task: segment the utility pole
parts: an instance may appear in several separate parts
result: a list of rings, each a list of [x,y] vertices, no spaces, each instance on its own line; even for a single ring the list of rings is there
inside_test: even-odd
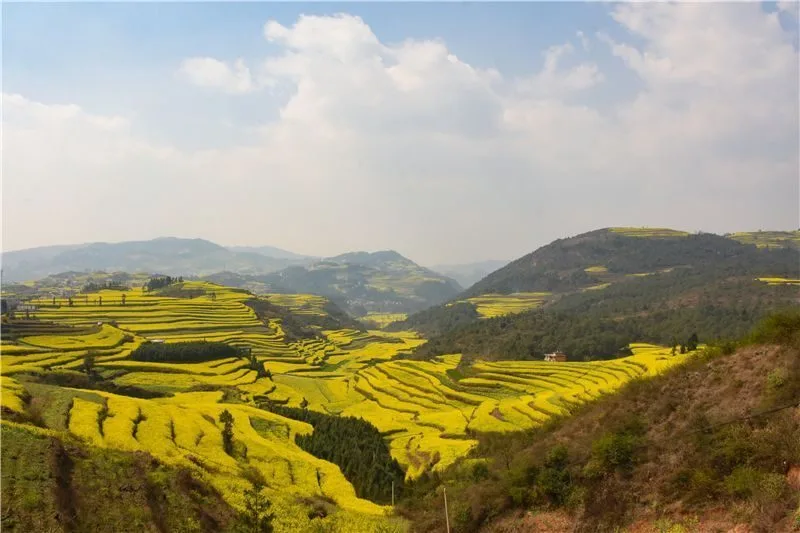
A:
[[[392,480],[391,494],[392,498],[392,506],[396,505],[395,504],[395,497],[394,484],[394,480]]]
[[[446,529],[447,533],[450,533],[449,519],[447,503],[446,492],[446,488],[444,487],[443,486],[444,504],[446,523]]]

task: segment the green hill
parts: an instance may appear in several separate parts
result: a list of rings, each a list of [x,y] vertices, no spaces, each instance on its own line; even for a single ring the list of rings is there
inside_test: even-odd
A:
[[[449,304],[425,310],[389,327],[399,329],[414,328],[431,338],[419,355],[454,353],[491,358],[532,358],[560,348],[579,358],[604,357],[635,341],[645,341],[663,344],[683,343],[694,332],[704,339],[729,338],[741,335],[771,310],[798,303],[797,287],[788,281],[799,278],[800,252],[791,248],[761,248],[712,234],[691,235],[667,230],[649,231],[622,229],[604,229],[553,242],[487,276]]]
[[[565,239],[560,239],[514,261],[489,275],[465,291],[464,296],[478,296],[483,294],[545,291],[568,292],[607,282],[624,281],[627,276],[663,273],[666,269],[708,269],[722,265],[744,271],[750,262],[760,263],[752,268],[755,273],[760,265],[777,263],[783,273],[787,269],[782,262],[795,256],[791,251],[774,250],[778,257],[774,258],[732,239],[711,234],[689,234],[668,230],[634,232],[624,227],[598,230]]]
[[[768,231],[746,232],[739,232],[726,235],[733,239],[746,244],[754,244],[759,247],[764,248],[780,248],[785,247],[800,248],[800,229],[793,231]]]
[[[354,316],[364,316],[370,313],[407,313],[417,311],[448,300],[458,294],[462,288],[453,280],[420,266],[394,251],[370,252],[353,252],[325,259],[306,266],[294,266],[268,275],[252,276],[229,273],[220,273],[204,278],[214,282],[243,287],[258,293],[269,293],[276,292],[320,295],[330,298]]]

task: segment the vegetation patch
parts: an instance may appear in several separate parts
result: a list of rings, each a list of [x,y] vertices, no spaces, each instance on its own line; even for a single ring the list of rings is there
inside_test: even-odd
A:
[[[380,432],[371,424],[363,420],[352,417],[333,416],[303,409],[274,406],[268,408],[276,414],[311,424],[315,428],[311,434],[296,436],[296,441],[299,446],[313,455],[332,462],[340,467],[344,475],[353,485],[358,496],[380,503],[391,503],[393,492],[398,499],[403,491],[404,473],[397,461],[392,458]]]
[[[170,362],[187,363],[204,362],[240,356],[240,351],[233,346],[221,342],[194,341],[190,342],[164,343],[147,342],[141,345],[129,355],[130,360],[149,362]]]

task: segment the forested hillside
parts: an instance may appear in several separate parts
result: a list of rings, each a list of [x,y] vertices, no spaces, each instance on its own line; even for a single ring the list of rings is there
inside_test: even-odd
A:
[[[741,274],[784,275],[796,274],[796,265],[789,261],[797,255],[782,248],[768,250],[746,245],[732,239],[712,234],[687,234],[671,230],[652,230],[646,233],[632,231],[625,228],[600,229],[571,238],[558,240],[514,261],[475,284],[463,294],[467,297],[490,293],[504,293],[539,291],[565,292],[605,282],[614,276],[657,273],[665,269],[690,268],[696,270],[719,269],[731,275]]]
[[[494,273],[472,287],[454,303],[428,309],[390,327],[399,329],[414,328],[429,337],[429,342],[417,351],[420,356],[463,352],[467,357],[537,359],[547,352],[560,349],[579,359],[608,357],[636,339],[667,345],[680,345],[694,332],[705,340],[740,337],[771,310],[798,304],[798,290],[794,280],[800,279],[800,252],[790,247],[758,247],[715,235],[690,235],[664,230],[644,234],[618,230],[601,230],[552,243]],[[541,290],[538,299],[531,310],[486,318],[479,314],[478,294],[493,293],[499,305],[517,295],[502,296],[504,292]]]

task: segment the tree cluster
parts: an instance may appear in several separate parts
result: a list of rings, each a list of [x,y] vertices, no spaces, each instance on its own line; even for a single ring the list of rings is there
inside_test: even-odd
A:
[[[126,291],[130,289],[125,283],[115,280],[110,280],[103,282],[97,282],[91,281],[86,283],[81,290],[82,293],[88,293],[97,292],[101,290],[111,290]]]
[[[273,405],[268,408],[279,415],[308,423],[314,427],[313,433],[306,435],[296,435],[296,442],[301,448],[315,456],[338,465],[347,479],[354,487],[358,496],[382,504],[391,503],[392,483],[397,499],[402,494],[404,479],[404,472],[396,460],[392,458],[383,437],[376,427],[362,419],[329,415],[308,410]]]
[[[221,342],[197,341],[190,342],[168,343],[160,343],[148,342],[141,345],[131,353],[130,359],[137,361],[156,362],[191,363],[203,362],[233,357],[238,357],[242,354],[238,348]]]
[[[145,290],[150,291],[161,289],[173,284],[177,283],[181,283],[184,281],[182,276],[177,277],[165,276],[160,277],[154,277],[149,279],[145,286]]]

